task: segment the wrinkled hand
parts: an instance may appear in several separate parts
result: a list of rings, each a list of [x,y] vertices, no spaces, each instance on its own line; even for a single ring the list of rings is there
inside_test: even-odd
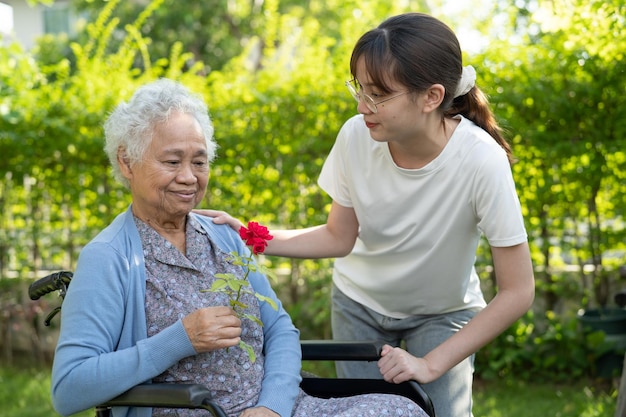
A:
[[[384,345],[381,352],[381,358],[378,362],[379,369],[385,381],[395,383],[400,383],[410,380],[414,380],[420,383],[425,383],[432,382],[436,377],[429,368],[428,363],[425,359],[416,357],[412,355],[402,348]]]
[[[196,209],[192,212],[205,216],[212,217],[215,224],[227,224],[237,232],[243,225],[243,223],[237,219],[231,216],[227,212],[209,209]]]
[[[237,345],[240,341],[241,329],[241,321],[230,307],[219,306],[217,307],[209,307],[196,310],[183,318],[182,322],[188,336],[196,352],[201,353],[229,347]]]
[[[249,408],[245,410],[241,413],[239,417],[281,417],[277,413],[265,407],[252,407],[254,408]]]

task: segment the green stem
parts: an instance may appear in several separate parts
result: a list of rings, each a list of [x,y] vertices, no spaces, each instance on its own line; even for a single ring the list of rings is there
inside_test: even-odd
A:
[[[250,272],[250,268],[249,267],[251,260],[249,256],[247,259],[246,257],[245,274],[242,280],[246,281]],[[239,286],[235,300],[237,302],[239,302],[243,286]]]

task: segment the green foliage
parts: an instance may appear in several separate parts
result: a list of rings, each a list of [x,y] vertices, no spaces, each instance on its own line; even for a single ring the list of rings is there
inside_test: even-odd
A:
[[[320,28],[324,36],[349,40],[384,17],[405,10],[429,10],[425,0],[410,0],[399,6],[368,0],[331,0],[310,0],[306,2],[299,0],[270,0],[262,1],[232,0],[227,2],[218,0],[193,1],[189,0],[162,0],[150,15],[150,19],[143,25],[136,25],[141,36],[153,40],[146,46],[151,56],[165,56],[174,44],[183,43],[188,51],[193,52],[193,62],[203,62],[206,73],[223,70],[232,60],[237,58],[260,38],[264,41],[262,48],[274,48],[273,40],[283,42],[291,33],[280,33],[279,22],[284,16],[301,20],[310,19],[324,24]],[[145,13],[146,2],[121,2],[112,15],[119,20],[121,28],[133,23],[140,13]],[[108,0],[73,0],[72,4],[76,10],[95,20]],[[346,21],[359,24],[358,29],[350,32],[346,39]],[[113,38],[108,46],[110,51],[116,51],[119,41]],[[252,65],[261,65],[258,61]],[[85,39],[83,34],[78,39]]]
[[[548,384],[535,381],[526,382],[509,380],[509,381],[496,381],[476,384],[474,389],[473,404],[473,415],[477,417],[516,417],[539,416],[580,417],[606,417],[615,415],[616,392],[612,389],[575,380],[571,380],[561,384],[550,383]]]
[[[545,314],[539,315],[529,312],[501,335],[478,352],[475,361],[476,373],[481,379],[505,381],[519,380],[539,382],[548,381],[566,383],[573,380],[592,377],[609,378],[611,372],[621,368],[624,348],[602,330],[585,328],[577,314],[558,315],[549,310]],[[617,336],[623,341],[624,334]]]
[[[550,311],[543,317],[535,317],[534,313],[529,312],[501,335],[477,353],[475,361],[476,374],[487,380],[512,380],[565,382],[591,375],[593,371],[594,360],[600,352],[589,347],[576,317],[558,317]]]
[[[533,247],[533,259],[543,273],[547,309],[552,309],[559,296],[550,289],[555,282],[553,270],[564,266],[564,261],[579,267],[580,286],[584,289],[583,305],[607,305],[616,286],[617,266],[626,259],[619,259],[617,265],[604,259],[609,250],[623,249],[626,236],[624,217],[626,205],[624,173],[626,168],[626,119],[623,93],[626,89],[624,47],[624,5],[619,2],[562,0],[551,3],[541,2],[541,10],[509,9],[516,22],[517,30],[504,42],[493,42],[481,57],[482,66],[492,71],[484,73],[484,85],[493,86],[492,98],[498,114],[512,134],[513,147],[519,163],[513,168]]]
[[[49,370],[35,369],[32,365],[26,364],[22,367],[0,367],[0,384],[3,388],[0,392],[0,415],[16,417],[48,417],[57,415],[52,407],[50,399],[50,374]],[[90,410],[74,415],[74,417],[91,417],[95,414],[94,410]]]
[[[428,11],[427,2],[313,1],[220,2],[172,3],[168,0],[154,0],[147,5],[117,0],[91,3],[97,15],[76,40],[45,38],[33,56],[15,44],[0,46],[0,218],[0,274],[34,278],[47,269],[73,269],[81,247],[130,204],[129,193],[111,180],[109,164],[103,152],[102,123],[115,104],[129,97],[138,85],[159,77],[175,78],[206,97],[216,129],[219,155],[214,163],[205,205],[276,227],[293,228],[324,223],[331,200],[316,186],[317,175],[343,121],[356,112],[354,102],[344,88],[351,48],[359,35],[389,15],[408,10]],[[624,6],[621,1],[558,0],[551,2],[496,2],[494,19],[481,22],[479,30],[493,34],[487,50],[464,60],[478,69],[479,85],[489,94],[499,119],[508,131],[518,163],[513,166],[537,272],[537,307],[477,355],[477,372],[487,377],[518,376],[534,378],[529,369],[543,369],[540,378],[587,375],[595,351],[589,352],[572,314],[577,308],[610,303],[612,291],[625,284],[617,271],[626,261],[619,251],[626,250],[624,220],[626,205],[626,79]],[[281,277],[275,287],[305,338],[329,338],[329,302],[331,260],[312,261],[267,257],[266,262]],[[494,292],[488,247],[481,246],[478,256],[484,287]]]

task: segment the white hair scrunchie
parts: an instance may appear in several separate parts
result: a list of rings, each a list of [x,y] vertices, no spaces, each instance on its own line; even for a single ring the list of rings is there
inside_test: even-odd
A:
[[[467,94],[475,85],[476,77],[476,72],[474,68],[470,65],[463,67],[462,71],[462,75],[460,80],[455,91],[454,98]]]

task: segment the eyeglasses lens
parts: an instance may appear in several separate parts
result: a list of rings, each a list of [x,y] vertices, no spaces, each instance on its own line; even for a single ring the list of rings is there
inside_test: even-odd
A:
[[[362,99],[368,109],[374,113],[377,113],[377,108],[375,103],[371,97],[364,93],[356,86],[355,86],[353,81],[346,81],[346,85],[349,91],[354,98],[358,104]]]

